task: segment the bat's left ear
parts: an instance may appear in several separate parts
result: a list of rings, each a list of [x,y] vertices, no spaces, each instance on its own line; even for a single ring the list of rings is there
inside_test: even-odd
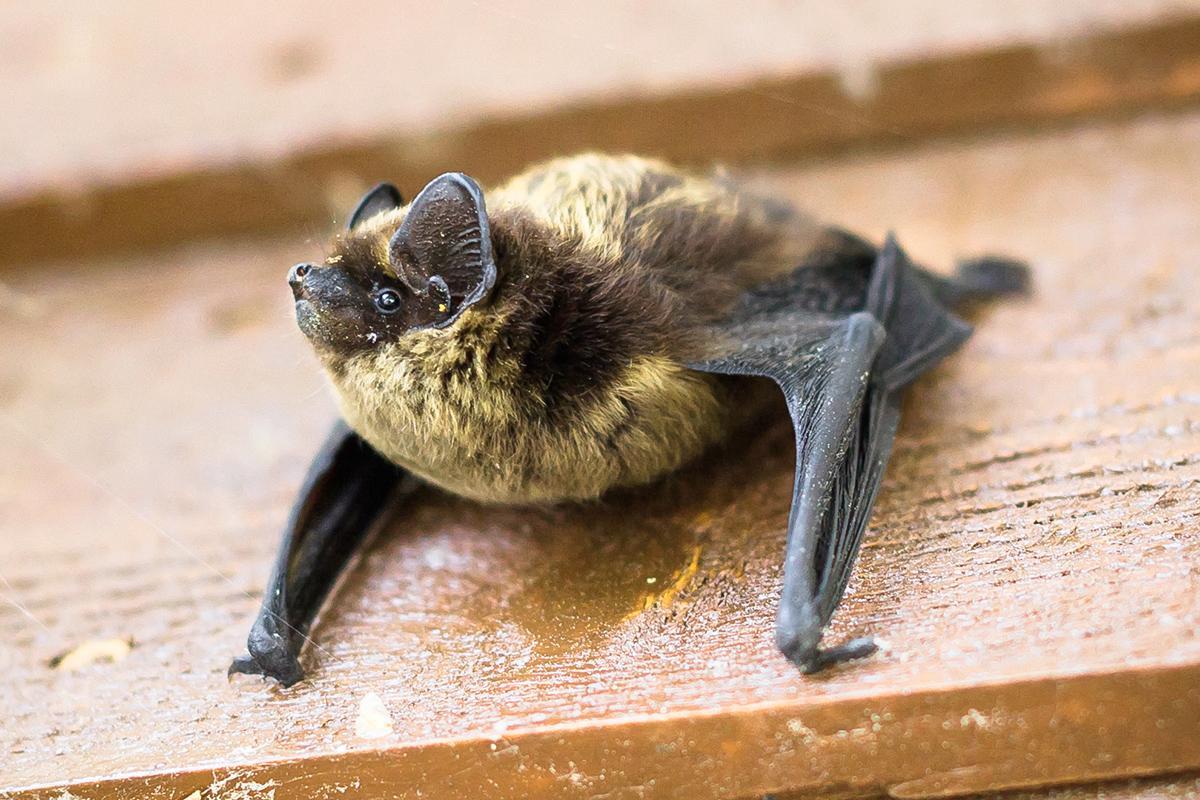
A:
[[[482,191],[474,180],[462,173],[446,173],[431,181],[413,201],[407,215],[389,243],[389,257],[398,274],[408,287],[418,294],[449,294],[446,317],[437,324],[447,324],[464,309],[487,297],[494,285],[497,271],[493,256],[489,224]]]
[[[403,203],[403,199],[397,188],[390,183],[380,183],[365,194],[361,199],[349,217],[347,224],[347,230],[352,230],[364,221],[379,214],[400,207]]]

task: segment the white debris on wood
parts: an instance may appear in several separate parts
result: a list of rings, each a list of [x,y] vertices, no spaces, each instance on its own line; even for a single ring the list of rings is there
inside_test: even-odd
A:
[[[355,734],[361,738],[374,739],[392,734],[394,729],[392,717],[386,706],[378,694],[371,692],[363,697],[355,724]]]

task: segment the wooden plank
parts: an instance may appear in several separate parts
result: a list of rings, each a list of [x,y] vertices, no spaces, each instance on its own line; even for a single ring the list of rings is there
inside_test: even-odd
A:
[[[720,2],[687,7],[688,36],[680,36],[681,10],[649,13],[639,5],[603,5],[581,18],[577,7],[546,10],[473,3],[415,15],[368,3],[350,19],[327,25],[327,14],[346,15],[329,4],[303,3],[312,14],[290,16],[286,36],[273,25],[235,24],[245,6],[221,0],[189,11],[224,23],[197,25],[194,41],[176,43],[180,10],[119,16],[107,5],[69,18],[92,48],[64,62],[44,53],[25,80],[4,83],[15,107],[35,109],[3,151],[13,154],[0,168],[0,265],[10,268],[45,258],[85,257],[232,233],[320,229],[382,173],[413,190],[450,165],[491,181],[546,155],[591,148],[660,154],[677,161],[788,159],[866,145],[890,145],[940,136],[1193,104],[1200,95],[1200,19],[1195,2],[1044,2],[880,4],[860,17],[844,15],[821,3],[779,4],[763,0],[740,8],[736,22]],[[512,54],[535,20],[536,40],[547,48],[535,70]],[[36,6],[14,15],[34,15],[51,43],[64,21]],[[488,25],[463,26],[486,6]],[[213,71],[210,51],[234,59]],[[456,41],[455,59],[443,59],[443,41]],[[404,69],[395,66],[396,41],[403,42]],[[119,33],[110,29],[117,17],[131,26]],[[246,42],[225,41],[232,29]],[[29,134],[53,129],[54,138]]]
[[[1196,185],[1200,182],[1200,115],[1192,114],[957,144],[759,174],[756,180],[841,222],[876,235],[895,225],[908,247],[935,265],[957,254],[1001,250],[1031,257],[1037,272],[1037,296],[986,310],[967,349],[915,389],[871,533],[832,639],[872,632],[890,643],[881,656],[815,679],[801,677],[773,649],[771,630],[790,481],[789,433],[782,417],[666,484],[581,509],[491,510],[436,496],[396,516],[316,631],[311,681],[287,692],[223,677],[253,615],[287,502],[332,408],[289,317],[283,270],[317,246],[300,241],[199,247],[125,261],[75,263],[13,275],[4,283],[0,377],[0,592],[0,697],[4,786],[12,798],[101,797],[381,797],[654,797],[731,798],[787,789],[924,797],[1200,768],[1200,372],[1200,306]],[[135,645],[124,659],[62,672],[47,663],[84,642],[130,638]],[[393,733],[364,739],[355,724],[371,692],[390,714]]]

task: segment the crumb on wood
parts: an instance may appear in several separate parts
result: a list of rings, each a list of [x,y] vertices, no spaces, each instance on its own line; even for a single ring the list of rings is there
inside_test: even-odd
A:
[[[74,671],[99,662],[115,663],[124,659],[135,646],[132,637],[90,640],[52,658],[48,663],[51,668],[60,671]]]
[[[393,732],[393,721],[391,715],[386,706],[378,694],[371,692],[363,696],[355,723],[355,732],[358,737],[370,739],[383,737],[389,735]]]

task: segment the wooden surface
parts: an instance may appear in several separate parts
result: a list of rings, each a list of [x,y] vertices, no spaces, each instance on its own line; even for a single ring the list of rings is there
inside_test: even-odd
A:
[[[911,252],[943,266],[955,255],[995,250],[1029,257],[1037,273],[1036,297],[984,310],[970,345],[912,391],[898,444],[855,578],[829,638],[873,633],[888,642],[882,655],[817,678],[803,678],[773,650],[772,623],[790,482],[791,440],[782,416],[665,485],[580,509],[492,511],[431,494],[398,514],[326,614],[309,657],[312,680],[288,692],[223,676],[229,657],[240,652],[294,487],[332,411],[319,374],[291,322],[283,271],[320,247],[302,240],[193,247],[125,261],[69,263],[7,275],[0,290],[0,613],[0,773],[11,798],[108,797],[414,797],[631,797],[733,798],[786,789],[922,797],[1200,768],[1200,270],[1200,113],[953,144],[758,174],[754,179],[832,219],[876,236],[894,226]],[[48,665],[84,642],[132,640],[126,657],[65,670]],[[355,725],[368,694],[378,695],[392,728]]]
[[[286,13],[227,0],[181,7],[122,0],[63,13],[58,3],[26,4],[0,14],[0,105],[20,110],[17,124],[0,128],[0,265],[11,270],[42,259],[124,252],[209,236],[262,231],[320,230],[383,173],[411,192],[450,163],[485,180],[500,179],[531,160],[587,148],[632,150],[679,160],[779,161],[866,145],[877,146],[1005,127],[1190,104],[1200,98],[1200,7],[1198,0],[1008,0],[856,2],[852,12],[818,0],[784,4],[763,0],[739,3],[736,15],[721,2],[554,4],[465,0],[437,5],[364,0],[350,13],[335,4],[297,0]]]

